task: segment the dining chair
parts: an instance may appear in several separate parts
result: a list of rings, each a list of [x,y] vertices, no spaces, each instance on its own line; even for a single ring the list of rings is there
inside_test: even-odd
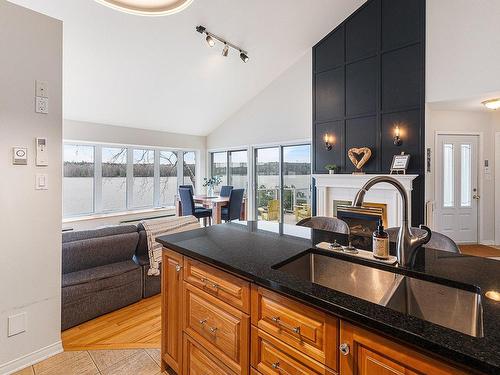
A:
[[[233,190],[233,186],[222,186],[220,192],[220,197],[229,197],[232,190]]]
[[[314,217],[306,218],[298,222],[296,225],[301,226],[322,230],[344,234],[349,234],[349,229],[348,224],[344,221],[335,217],[312,216]]]
[[[423,247],[428,248],[450,252],[460,254],[461,252],[458,246],[452,239],[445,235],[441,233],[432,231],[431,237],[428,243],[424,244]],[[385,229],[389,236],[389,240],[392,242],[397,242],[397,240],[400,228],[398,227],[393,227]],[[413,234],[419,236],[426,236],[426,231],[422,229],[415,227],[411,227],[410,229]]]
[[[225,222],[229,221],[236,220],[240,218],[243,199],[244,193],[244,189],[232,189],[230,192],[228,206],[221,208],[221,217]]]
[[[194,195],[194,189],[193,185],[187,184],[189,185],[179,185],[179,189],[182,188],[189,188],[191,191],[192,195]]]
[[[207,217],[210,226],[211,225],[212,209],[209,209],[201,207],[196,207],[194,203],[193,195],[190,188],[179,188],[179,193],[181,201],[182,211],[183,216],[189,215],[193,215],[198,219],[203,219],[204,226],[208,225],[207,224]]]

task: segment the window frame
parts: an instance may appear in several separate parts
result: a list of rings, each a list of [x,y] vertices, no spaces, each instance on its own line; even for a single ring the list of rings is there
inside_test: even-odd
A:
[[[200,168],[200,152],[196,149],[184,149],[138,145],[130,145],[107,143],[84,142],[68,140],[64,140],[62,145],[81,146],[88,146],[94,148],[93,205],[93,211],[71,215],[64,215],[63,219],[75,218],[79,217],[106,214],[116,214],[121,212],[138,211],[146,209],[173,209],[175,206],[161,206],[160,187],[160,152],[164,151],[174,153],[177,158],[177,187],[183,183],[184,178],[183,165],[185,153],[193,152],[195,159],[195,177]],[[125,148],[127,151],[126,174],[126,208],[114,210],[103,209],[103,202],[102,185],[103,181],[102,170],[102,148]],[[145,206],[137,207],[132,206],[133,200],[133,150],[152,150],[154,153],[154,171],[153,178],[154,182],[153,191],[153,204]],[[63,163],[63,179],[64,177],[64,165],[65,161],[63,152],[62,165]]]
[[[250,163],[248,159],[248,149],[244,148],[237,148],[235,149],[231,149],[217,150],[209,151],[209,166],[210,176],[213,177],[214,168],[214,164],[213,159],[215,154],[225,153],[226,158],[225,163],[226,161],[226,171],[225,176],[227,185],[233,185],[232,181],[231,168],[231,154],[235,152],[245,152],[247,155],[247,187],[245,188],[245,192],[247,195],[249,188],[250,182],[250,178],[249,167]]]

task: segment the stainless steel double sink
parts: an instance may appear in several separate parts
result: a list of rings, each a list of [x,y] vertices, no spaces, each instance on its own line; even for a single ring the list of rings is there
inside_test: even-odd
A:
[[[286,261],[274,268],[294,275],[300,278],[373,303],[455,330],[474,337],[483,337],[483,313],[479,289],[472,286],[468,290],[457,288],[404,275],[316,253],[311,251],[296,258]]]

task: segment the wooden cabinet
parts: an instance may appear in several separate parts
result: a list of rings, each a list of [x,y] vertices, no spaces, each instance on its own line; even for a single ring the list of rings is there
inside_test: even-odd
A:
[[[182,288],[183,278],[182,274],[183,256],[171,250],[164,249],[162,259],[162,304],[161,308],[162,320],[162,335],[161,342],[162,364],[162,372],[165,368],[165,363],[178,373],[182,367],[182,329],[181,325],[182,309]]]
[[[260,287],[252,287],[252,324],[310,357],[336,371],[338,367],[338,319],[332,316],[293,300]]]
[[[184,257],[166,248],[163,253],[162,276],[162,371],[168,366],[180,375],[337,375],[460,375],[471,374],[412,348],[339,319],[329,314],[277,293],[252,284],[241,278],[200,262]]]
[[[251,347],[251,366],[265,375],[276,375],[280,374],[299,375],[332,375],[336,373],[324,365],[307,356],[300,351],[286,344],[263,331],[252,326]]]
[[[210,351],[216,357],[221,359],[230,369],[239,374],[248,374],[249,368],[249,338],[250,320],[249,316],[188,283],[184,283],[184,292],[183,296],[184,306],[184,320],[183,327],[185,332]]]
[[[341,320],[340,339],[341,344],[340,367],[340,375],[441,375],[465,375],[470,373],[448,365],[420,353],[403,345],[376,334],[353,325]]]
[[[199,288],[232,306],[250,315],[250,283],[228,273],[186,257],[184,265],[185,266],[184,277],[185,281]]]
[[[183,374],[190,375],[232,375],[236,374],[230,370],[219,360],[212,355],[198,343],[188,335],[184,333],[183,360]]]

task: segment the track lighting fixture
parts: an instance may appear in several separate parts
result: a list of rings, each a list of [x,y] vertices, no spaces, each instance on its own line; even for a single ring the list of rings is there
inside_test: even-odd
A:
[[[240,50],[240,57],[242,61],[246,63],[247,61],[248,63],[249,58],[247,54],[244,52]]]
[[[215,40],[209,35],[207,35],[206,40],[207,44],[211,47],[214,47],[215,45]]]
[[[196,31],[201,34],[205,34],[207,43],[210,47],[214,47],[217,40],[224,45],[222,52],[222,56],[227,57],[229,53],[229,47],[239,52],[241,60],[246,63],[249,59],[248,53],[239,47],[210,32],[206,30],[205,26],[200,25],[196,27]]]

